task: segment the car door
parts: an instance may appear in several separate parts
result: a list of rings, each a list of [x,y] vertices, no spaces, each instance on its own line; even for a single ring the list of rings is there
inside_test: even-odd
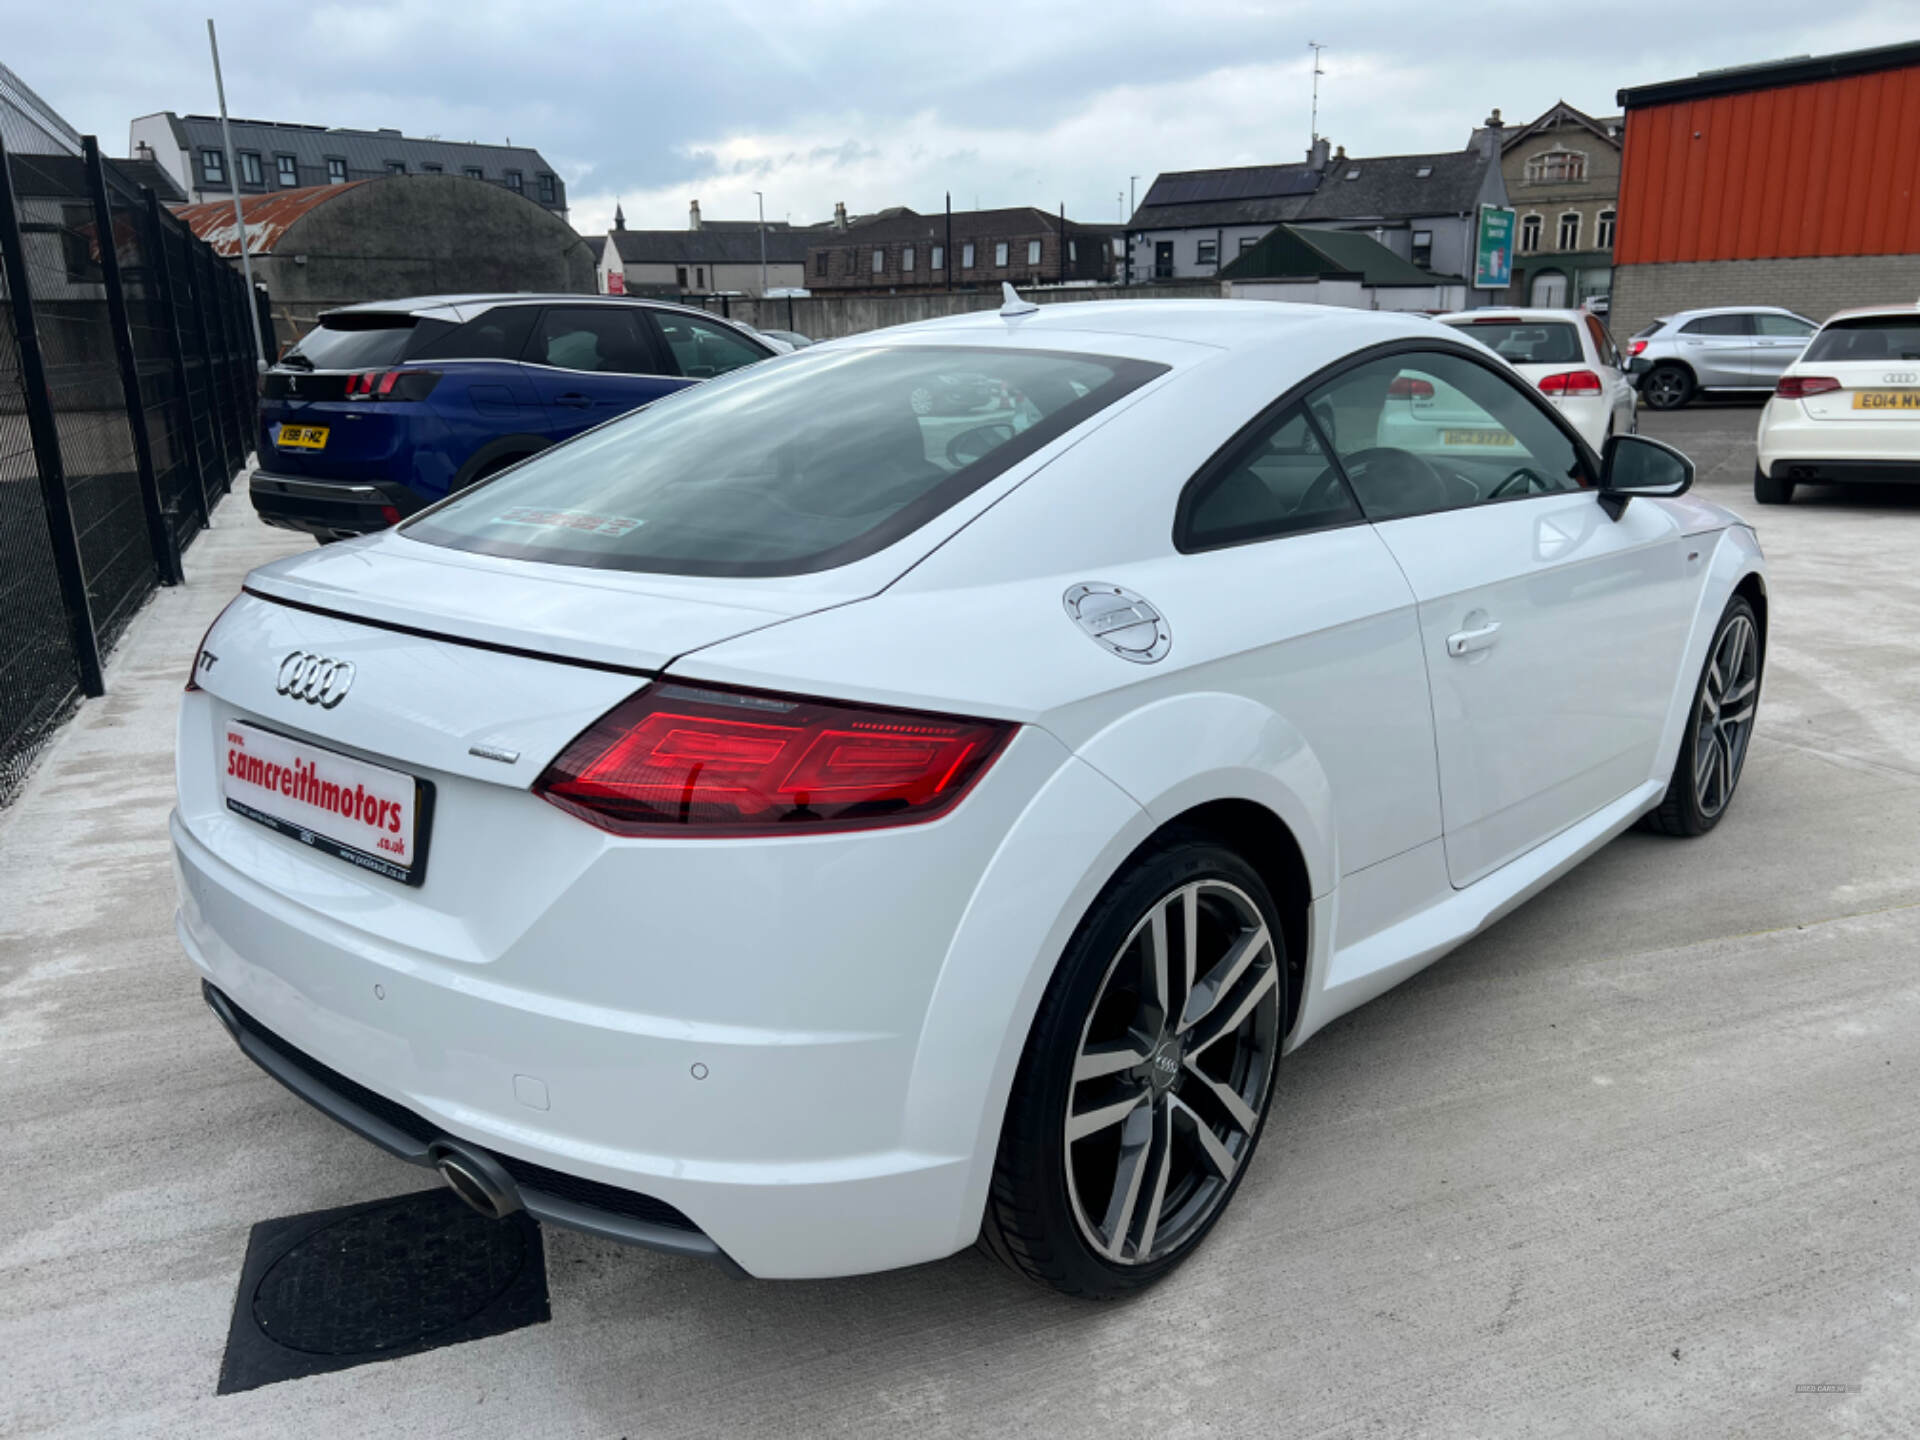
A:
[[[1690,615],[1690,592],[1679,524],[1659,503],[1631,503],[1615,520],[1597,503],[1592,456],[1513,374],[1472,354],[1416,346],[1363,362],[1320,387],[1309,400],[1364,511],[1402,569],[1415,595],[1431,693],[1448,873],[1457,887],[1474,881],[1646,782],[1652,773]],[[1408,396],[1429,389],[1452,412],[1475,406],[1474,423],[1440,429],[1395,421]]]
[[[1698,385],[1705,388],[1744,388],[1752,385],[1752,345],[1749,316],[1742,312],[1697,317],[1684,323],[1676,337],[1677,354],[1692,370]]]
[[[1613,432],[1621,434],[1632,433],[1638,394],[1629,379],[1626,366],[1606,327],[1596,315],[1588,313],[1583,318],[1594,357],[1594,367],[1609,401]]]
[[[635,307],[614,304],[545,307],[536,323],[523,359],[544,408],[549,435],[556,441],[627,412],[683,386],[681,381],[661,372],[665,369],[650,332],[638,320]]]
[[[1772,387],[1804,350],[1817,326],[1797,316],[1768,312],[1758,312],[1751,316],[1754,328],[1752,360],[1753,384]]]

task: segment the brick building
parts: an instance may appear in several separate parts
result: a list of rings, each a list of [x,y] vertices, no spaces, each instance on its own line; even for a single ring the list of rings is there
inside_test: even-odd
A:
[[[1114,278],[1120,226],[1081,224],[1033,207],[923,214],[901,207],[849,218],[843,205],[837,205],[832,225],[807,231],[806,287],[816,293],[886,293],[993,288],[1008,280],[1017,286],[1075,282],[1109,282]]]
[[[1779,305],[1819,320],[1846,306],[1913,300],[1920,291],[1920,62],[1920,41],[1865,50],[1749,66],[1619,91],[1626,118],[1610,326],[1623,337],[1675,309],[1732,304]]]

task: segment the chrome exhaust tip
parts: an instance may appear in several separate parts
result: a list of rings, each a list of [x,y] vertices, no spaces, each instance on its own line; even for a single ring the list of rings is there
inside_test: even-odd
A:
[[[521,1201],[512,1179],[497,1162],[488,1156],[447,1141],[438,1141],[428,1149],[431,1163],[458,1197],[479,1213],[492,1219],[501,1219],[521,1208]]]

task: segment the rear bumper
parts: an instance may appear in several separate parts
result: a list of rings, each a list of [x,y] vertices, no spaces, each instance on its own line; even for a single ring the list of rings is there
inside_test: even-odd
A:
[[[264,523],[314,536],[322,540],[342,539],[383,529],[424,507],[424,500],[405,486],[388,483],[320,480],[282,476],[257,470],[250,480],[250,495],[255,509]]]
[[[1771,478],[1799,483],[1920,484],[1920,419],[1816,419],[1806,413],[1802,401],[1775,398],[1762,411],[1756,442],[1758,467]]]
[[[1837,460],[1798,458],[1782,458],[1761,467],[1771,478],[1798,483],[1827,484],[1920,484],[1920,460],[1907,461]]]

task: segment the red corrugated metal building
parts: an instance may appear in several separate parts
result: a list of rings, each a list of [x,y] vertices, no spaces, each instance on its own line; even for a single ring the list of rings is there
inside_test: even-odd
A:
[[[1920,41],[1824,57],[1784,60],[1619,91],[1626,118],[1611,321],[1622,337],[1676,309],[1725,304],[1780,304],[1819,320],[1848,305],[1920,299]]]

